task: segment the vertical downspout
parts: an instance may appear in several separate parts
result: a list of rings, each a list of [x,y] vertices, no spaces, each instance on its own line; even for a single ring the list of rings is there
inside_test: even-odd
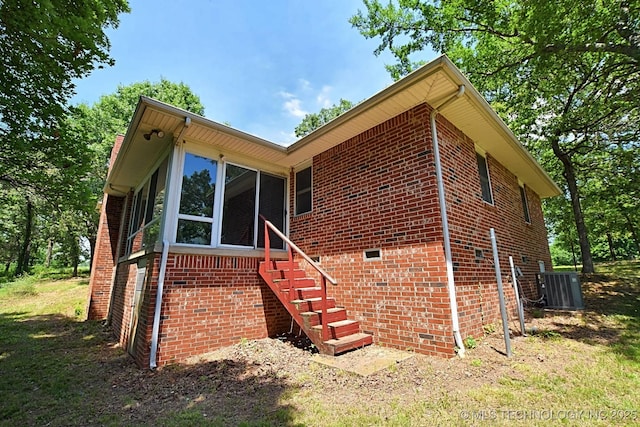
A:
[[[169,241],[165,238],[162,242],[163,246],[159,273],[156,299],[152,332],[150,355],[150,368],[153,369],[157,368],[157,353],[162,301],[169,247]],[[173,142],[176,147],[182,140],[187,130],[191,124],[191,117],[186,116],[182,128]],[[172,166],[168,181],[166,194],[170,194],[170,186],[172,181],[171,176],[173,173]],[[167,212],[163,212],[163,229],[166,229],[166,218]],[[173,155],[172,160],[175,156],[175,151]],[[175,160],[170,163],[175,164]],[[165,230],[162,235],[166,235]]]
[[[156,361],[158,342],[161,312],[161,308],[163,296],[163,291],[169,246],[168,240],[164,239],[159,273],[156,299],[153,324],[150,357],[150,368],[154,370],[157,366],[157,361]]]
[[[445,107],[459,98],[464,94],[465,89],[465,85],[460,85],[457,93],[453,95],[433,110],[430,115],[431,131],[433,146],[436,172],[438,193],[443,232],[447,277],[447,281],[454,337],[455,342],[458,349],[458,355],[463,358],[465,354],[465,349],[460,332],[453,266],[448,219],[446,206],[445,193],[439,149],[436,122],[436,117],[441,109]]]

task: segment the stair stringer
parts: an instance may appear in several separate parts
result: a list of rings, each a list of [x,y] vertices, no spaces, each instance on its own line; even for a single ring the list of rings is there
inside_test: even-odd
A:
[[[296,287],[296,282],[308,285],[310,280],[314,280],[307,277],[303,270],[298,268],[298,264],[294,262],[294,271],[292,275],[288,267],[279,266],[277,262],[273,261],[268,265],[263,262],[260,263],[259,270],[260,275],[274,293],[293,319],[322,354],[334,355],[371,344],[373,340],[371,335],[360,333],[358,328],[358,333],[352,333],[343,337],[330,337],[326,342],[322,338],[322,331],[321,326],[313,325],[310,316],[314,313],[301,311],[303,305],[313,308],[313,302],[318,300],[313,298],[290,300],[291,291],[296,292],[302,288]],[[327,298],[328,302],[331,308],[335,307],[335,299]],[[331,333],[335,333],[337,329],[331,327]]]

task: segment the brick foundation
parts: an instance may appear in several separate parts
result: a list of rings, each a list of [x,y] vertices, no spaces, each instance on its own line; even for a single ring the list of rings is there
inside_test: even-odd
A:
[[[158,366],[179,361],[237,343],[244,339],[255,339],[273,336],[289,330],[291,318],[265,283],[257,275],[259,259],[254,258],[169,254],[165,278],[157,360]],[[140,319],[135,336],[133,356],[139,366],[148,368],[160,257],[160,253],[149,257],[142,300],[140,306]],[[128,348],[130,339],[131,305],[135,285],[136,263],[119,265],[114,295],[112,322],[115,333],[123,347]]]

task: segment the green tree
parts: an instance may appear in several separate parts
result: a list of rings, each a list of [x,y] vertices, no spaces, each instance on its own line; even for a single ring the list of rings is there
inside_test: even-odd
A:
[[[418,62],[412,57],[428,47],[448,54],[493,105],[525,144],[541,158],[550,152],[545,165],[562,179],[580,244],[583,272],[593,272],[593,265],[588,232],[582,205],[583,161],[592,153],[619,145],[622,136],[635,133],[638,124],[627,117],[638,109],[640,102],[637,97],[640,54],[640,8],[636,2],[591,2],[587,4],[566,0],[550,2],[540,0],[503,2],[489,2],[482,0],[468,0],[437,2],[401,0],[383,5],[378,0],[365,0],[366,12],[359,11],[350,21],[366,37],[380,37],[381,42],[375,53],[389,49],[399,62],[387,68],[396,78],[412,70]]]
[[[92,258],[95,245],[99,216],[95,209],[96,203],[103,194],[103,187],[110,155],[117,134],[125,134],[140,96],[147,96],[200,115],[204,115],[204,108],[199,97],[192,92],[188,85],[182,83],[175,83],[163,78],[158,82],[142,81],[125,86],[121,84],[114,93],[102,96],[96,103],[91,106],[84,104],[76,106],[69,117],[68,124],[76,132],[75,141],[85,141],[91,153],[91,166],[84,179],[91,194],[82,212],[78,212],[77,219],[84,223],[85,236],[89,239]]]
[[[327,108],[323,108],[317,113],[312,113],[306,114],[299,125],[295,129],[295,135],[298,137],[303,137],[337,117],[352,108],[354,104],[348,100],[340,99],[339,103]]]
[[[69,196],[71,187],[83,170],[87,147],[70,138],[63,122],[68,112],[67,103],[74,90],[73,80],[88,75],[94,68],[112,64],[113,60],[108,56],[109,42],[103,30],[118,26],[118,15],[129,10],[125,0],[104,0],[74,3],[58,0],[39,1],[5,0],[0,3],[0,111],[0,193],[7,195],[17,192],[22,196],[11,200],[22,205],[24,216],[20,221],[24,226],[16,259],[18,275],[28,268],[31,245],[32,227],[37,216],[36,208],[44,203],[50,208],[60,206]]]

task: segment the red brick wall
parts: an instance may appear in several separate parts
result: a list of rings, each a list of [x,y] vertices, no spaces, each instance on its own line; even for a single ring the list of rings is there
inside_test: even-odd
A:
[[[105,194],[102,205],[97,237],[90,278],[88,313],[88,320],[103,319],[107,318],[114,267],[117,261],[116,249],[119,237],[119,230],[125,197],[108,196]]]
[[[351,317],[360,321],[362,329],[373,333],[376,342],[404,349],[410,348],[428,354],[453,354],[453,346],[436,183],[428,130],[429,110],[425,105],[397,116],[393,119],[331,149],[313,159],[313,212],[292,218],[290,227],[292,240],[310,255],[319,255],[323,267],[339,281],[338,286],[329,288],[329,294],[335,296],[338,304],[346,307]],[[381,249],[382,261],[363,261],[363,251],[372,248]]]
[[[258,275],[259,258],[251,258],[169,254],[164,289],[158,358],[158,365],[176,361],[238,343],[242,339],[256,339],[274,335],[289,330],[291,318],[274,294]]]
[[[160,254],[154,253],[133,262],[127,262],[119,264],[114,287],[111,311],[111,325],[115,334],[124,349],[129,349],[131,336],[131,328],[135,327],[136,331],[131,355],[140,367],[149,367],[149,359],[153,320],[155,305],[160,258]],[[146,272],[139,309],[138,324],[134,327],[131,321],[138,263],[146,258]]]
[[[137,262],[127,263],[120,263],[117,270],[114,283],[112,301],[110,312],[111,325],[115,335],[124,348],[128,346],[132,307],[136,276],[137,266]]]
[[[91,269],[87,314],[88,320],[105,319],[108,314],[114,268],[117,262],[118,257],[116,253],[118,242],[121,237],[119,234],[122,214],[125,198],[104,194],[98,227],[96,245],[94,251]],[[112,165],[123,141],[124,136],[117,136],[111,155],[110,165]]]
[[[509,314],[512,327],[517,321],[508,256],[512,256],[515,264],[526,274],[520,281],[526,295],[532,298],[536,297],[535,274],[538,270],[538,261],[542,260],[550,270],[551,264],[546,231],[539,196],[527,188],[527,194],[531,223],[525,223],[523,208],[517,177],[491,157],[491,152],[487,155],[494,205],[482,201],[474,144],[470,139],[439,115],[437,120],[444,182],[446,187],[447,202],[460,322],[463,336],[482,336],[482,325],[500,321],[497,287],[490,236],[490,227],[495,229],[505,296],[510,307]],[[481,249],[485,259],[476,259],[475,249]]]
[[[373,332],[376,342],[404,349],[409,348],[428,354],[452,355],[454,351],[439,208],[429,118],[430,106],[420,105],[313,158],[313,212],[291,218],[291,239],[310,255],[321,257],[321,265],[340,282],[328,290],[361,324],[363,330]],[[508,254],[529,256],[529,264],[517,263],[528,272],[537,267],[537,259],[549,260],[546,237],[539,200],[532,192],[528,192],[532,224],[527,226],[523,220],[517,179],[490,158],[489,165],[496,207],[482,203],[473,143],[440,116],[438,126],[447,198],[462,337],[482,334],[482,325],[499,320],[495,275],[493,271],[489,227],[496,227],[505,282],[508,271]],[[363,250],[381,249],[382,261],[364,261]],[[475,247],[483,249],[485,260],[475,263]],[[509,283],[505,283],[505,288],[513,313],[514,301]],[[290,194],[293,204],[295,182],[292,174]]]
[[[205,353],[240,342],[242,338],[255,339],[273,336],[289,330],[291,319],[289,315],[270,289],[257,275],[259,259],[253,258],[169,254],[165,277],[157,361],[159,366],[169,363],[182,361],[189,357]],[[133,357],[139,366],[148,367],[161,254],[156,253],[148,257],[146,278],[140,309],[140,319],[136,330]],[[121,264],[118,269],[112,307],[112,325],[115,334],[124,348],[128,348],[129,342],[133,295],[135,286],[137,263]]]

